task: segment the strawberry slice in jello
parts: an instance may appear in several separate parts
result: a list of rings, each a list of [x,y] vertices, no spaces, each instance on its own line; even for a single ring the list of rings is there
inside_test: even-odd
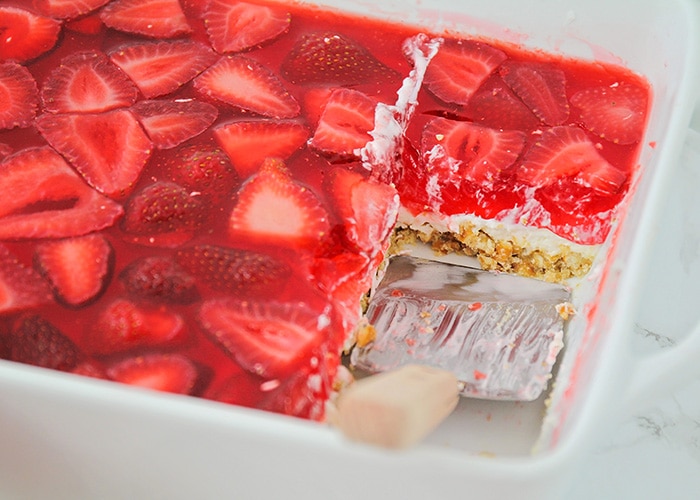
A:
[[[430,168],[440,171],[439,183],[452,183],[460,184],[461,180],[483,184],[493,184],[503,171],[514,163],[522,151],[526,141],[526,133],[516,130],[499,130],[481,126],[468,122],[455,121],[442,118],[434,118],[423,128],[421,147],[423,154],[429,158]]]
[[[317,126],[309,144],[313,148],[318,150],[333,160],[341,161],[355,159],[359,159],[358,152],[372,137],[368,134],[374,127],[374,117],[377,101],[359,91],[343,88],[337,88],[329,95],[319,119]]]
[[[468,103],[470,99],[481,85],[507,57],[503,51],[484,43],[467,40],[448,40],[441,47],[429,66],[425,74],[424,84],[435,96],[445,102],[463,105]]]
[[[37,245],[34,259],[36,264],[50,283],[58,300],[70,307],[81,307],[97,299],[104,290],[110,279],[112,270],[114,257],[112,246],[104,236],[98,233],[88,235],[56,240],[48,240]]]
[[[114,0],[101,10],[100,18],[109,27],[126,32],[156,38],[168,38],[180,36],[191,32],[192,30],[178,0]]]
[[[107,374],[110,379],[123,383],[152,390],[182,394],[189,394],[196,384],[198,375],[197,368],[187,357],[177,354],[150,354],[144,356],[140,355],[117,362],[107,368]]]
[[[124,298],[116,298],[100,311],[95,321],[88,326],[85,337],[85,344],[90,352],[100,354],[110,354],[130,351],[145,347],[172,346],[184,338],[186,333],[185,322],[180,315],[164,307],[136,303]]]
[[[41,101],[45,110],[53,113],[90,112],[97,112],[129,106],[135,102],[139,92],[129,78],[102,53],[94,51],[87,51],[74,53],[61,60],[61,65],[54,69],[41,89]]]
[[[194,78],[217,60],[216,54],[208,47],[201,43],[188,40],[165,41],[127,44],[109,53],[110,60],[127,74],[136,85],[144,96],[149,99],[171,93]]]
[[[256,120],[252,121],[239,121],[223,125],[214,129],[214,134],[218,142],[229,157],[234,167],[241,178],[245,178],[258,171],[265,159],[271,157],[287,160],[293,153],[300,149],[309,137],[309,131],[303,122],[288,120]]]
[[[534,114],[512,91],[498,75],[494,75],[485,82],[472,96],[464,109],[465,117],[477,124],[496,129],[530,131],[537,129],[540,124],[540,120]]]
[[[142,100],[132,107],[131,111],[135,113],[156,148],[169,149],[175,147],[205,131],[216,119],[218,115],[218,110],[210,104],[192,99],[190,100]]]
[[[286,375],[306,361],[307,356],[314,345],[319,343],[323,337],[323,316],[319,317],[318,312],[297,303],[282,303],[274,301],[241,301],[231,298],[215,299],[204,302],[200,310],[200,320],[208,334],[245,369],[264,378],[273,379]]]
[[[627,178],[626,173],[615,167],[602,157],[594,144],[581,129],[565,126],[551,128],[544,132],[542,136],[528,152],[525,156],[522,164],[518,171],[518,179],[531,186],[543,187],[553,183],[562,177],[575,177],[574,182],[578,182],[603,195],[616,193]]]
[[[600,86],[584,89],[571,96],[571,103],[579,110],[584,126],[601,137],[617,144],[632,144],[640,140],[644,129],[648,98],[646,90],[642,87],[627,83],[617,83],[607,86]]]
[[[389,81],[396,80],[398,75],[375,57],[368,49],[356,40],[338,32],[321,31],[303,35],[297,42],[282,63],[282,75],[291,82],[297,84],[321,84],[337,86],[347,86],[365,83],[385,83]]]
[[[44,114],[37,119],[36,126],[49,143],[69,161],[81,174],[89,184],[102,193],[113,198],[123,198],[134,189],[136,183],[152,152],[152,143],[133,113],[124,109],[119,109],[103,113],[61,114]]]
[[[220,148],[213,144],[206,143],[201,145],[196,144],[185,145],[175,150],[174,155],[164,164],[164,172],[175,183],[190,191],[199,193],[211,203],[216,204],[225,200],[229,200],[234,189],[239,183],[239,177],[236,173],[227,154]]]
[[[176,247],[193,238],[196,232],[203,227],[207,217],[206,202],[196,193],[192,193],[175,183],[166,181],[158,181],[147,185],[132,196],[128,201],[125,208],[125,214],[120,224],[126,235],[126,239],[135,243],[151,246]]]
[[[291,15],[282,9],[245,2],[233,2],[226,0],[211,0],[207,5],[202,16],[204,20],[208,36],[214,49],[219,53],[238,52],[264,43],[274,39],[288,30],[291,23]]]
[[[73,19],[84,16],[96,10],[109,2],[109,0],[34,0],[33,3],[40,12],[45,15],[57,19]]]
[[[11,129],[17,127],[25,127],[31,124],[36,114],[39,102],[37,85],[31,73],[23,66],[11,61],[0,63],[0,129]]]
[[[0,243],[0,314],[5,314],[49,303],[52,299],[50,290],[47,284],[35,270],[21,263],[15,255],[4,245]]]
[[[78,17],[79,18],[65,20],[63,26],[66,31],[87,35],[97,35],[103,32],[106,28],[99,16],[99,11],[93,11],[92,13]]]
[[[221,59],[195,79],[194,86],[201,94],[238,108],[273,118],[292,118],[298,115],[301,107],[278,77],[268,68],[253,59],[242,56],[229,56]]]
[[[544,124],[552,126],[564,124],[569,116],[569,104],[566,92],[566,76],[562,70],[552,65],[542,63],[516,62],[508,61],[500,69],[501,76],[514,92],[532,111]]]
[[[136,101],[138,90],[127,76],[102,53],[94,51],[87,51],[74,53],[62,59],[61,64],[51,72],[41,90],[41,98],[44,109],[54,113],[87,112],[99,112],[131,105]]]
[[[19,7],[7,6],[0,6],[0,32],[2,36],[0,40],[0,60],[8,60],[12,59],[23,62],[35,59],[53,48],[57,42],[61,29],[61,23],[55,19],[37,14]]]
[[[312,272],[322,288],[332,296],[342,322],[349,331],[353,331],[359,320],[358,306],[371,286],[375,271],[381,265],[390,242],[389,237],[395,226],[399,207],[398,196],[394,187],[369,179],[365,173],[338,167],[330,171],[325,180],[324,188],[334,207],[338,223],[335,227],[334,236],[342,240],[342,244],[338,244],[330,249],[325,255],[314,257]]]
[[[48,147],[22,150],[5,159],[0,165],[0,191],[11,193],[0,206],[0,239],[43,238],[78,236],[112,226],[123,213],[122,206],[90,188],[60,156]]]
[[[195,277],[177,263],[171,255],[154,255],[136,259],[121,271],[119,278],[127,293],[137,300],[147,300],[155,303],[176,304],[187,304],[195,302],[200,297]]]
[[[177,264],[195,278],[196,282],[215,291],[228,293],[240,296],[264,298],[279,289],[281,283],[285,283],[293,271],[285,262],[265,253],[222,246],[212,245],[195,245],[179,250],[176,255]]]
[[[245,238],[260,244],[273,244],[298,249],[308,249],[316,246],[328,232],[330,227],[326,210],[313,192],[292,178],[284,163],[278,159],[268,159],[263,164],[258,173],[249,179],[240,190],[237,203],[230,214],[228,227],[230,236],[235,239]]]
[[[18,318],[14,323],[10,332],[10,350],[9,359],[20,362],[42,367],[65,371],[73,369],[83,359],[83,355],[77,345],[63,332],[52,323],[40,315],[34,314],[27,314]]]
[[[355,247],[362,254],[371,259],[376,257],[387,249],[382,246],[388,243],[388,238],[394,227],[399,206],[396,191],[392,186],[376,182],[367,178],[361,173],[342,168],[336,168],[328,175],[325,187],[334,203],[337,212],[344,227],[344,235]]]

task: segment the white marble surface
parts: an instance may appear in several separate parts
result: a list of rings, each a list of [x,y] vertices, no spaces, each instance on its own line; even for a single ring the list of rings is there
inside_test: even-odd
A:
[[[652,406],[631,416],[614,431],[588,458],[585,465],[578,473],[569,500],[647,499],[680,500],[697,500],[700,496],[700,380],[692,380],[684,387],[654,402]]]
[[[640,499],[693,500],[700,498],[700,378],[685,381],[683,387],[671,389],[664,395],[632,414],[604,438],[578,474],[569,499],[576,500]],[[700,111],[690,131],[683,156],[658,236],[658,243],[653,252],[645,292],[634,333],[633,344],[637,352],[643,355],[675,347],[700,319],[700,176],[700,129]],[[669,269],[664,263],[677,262],[677,268]]]
[[[700,380],[691,382],[684,388],[660,400],[650,409],[636,414],[618,428],[615,435],[590,456],[585,467],[581,471],[569,499],[574,500],[640,499],[693,500],[700,498]]]

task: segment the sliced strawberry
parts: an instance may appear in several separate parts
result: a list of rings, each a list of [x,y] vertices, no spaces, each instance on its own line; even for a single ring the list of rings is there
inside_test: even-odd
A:
[[[274,157],[286,160],[306,142],[309,134],[307,129],[302,123],[294,121],[262,120],[233,122],[216,128],[214,134],[218,142],[231,160],[234,167],[241,178],[246,178],[256,172],[266,158]]]
[[[142,347],[160,346],[173,343],[182,339],[186,333],[184,320],[181,316],[164,307],[148,307],[139,305],[129,300],[120,298],[114,300],[101,310],[95,322],[87,328],[85,342],[92,353],[99,354],[111,354],[115,352],[123,352]]]
[[[91,189],[58,154],[48,147],[22,150],[6,158],[0,165],[0,192],[13,194],[5,197],[0,207],[0,239],[67,237],[81,235],[111,226],[123,213],[122,206]]]
[[[170,38],[190,33],[192,30],[180,5],[179,0],[114,0],[103,8],[100,15],[105,25],[121,31],[143,35],[155,38]]]
[[[601,161],[591,161],[590,165],[584,169],[576,176],[575,180],[579,182],[585,187],[592,188],[597,194],[605,196],[615,194],[619,192],[630,176],[600,157]]]
[[[524,147],[527,137],[525,133],[517,130],[498,130],[467,122],[451,120],[443,118],[435,118],[426,124],[422,133],[421,150],[431,168],[436,168],[438,163],[444,163],[440,171],[451,172],[450,176],[455,176],[480,184],[491,184],[509,167],[516,161]]]
[[[114,51],[109,54],[110,59],[126,73],[135,83],[145,97],[149,99],[171,93],[197,76],[217,60],[216,54],[204,44],[188,40],[151,42],[128,45]]]
[[[259,407],[265,410],[315,421],[323,422],[336,379],[336,375],[340,361],[336,348],[332,348],[330,352],[326,349],[320,357],[313,356],[308,363],[302,365],[292,375],[285,378],[276,390],[269,391],[264,400],[260,402]]]
[[[444,42],[430,63],[425,73],[424,82],[427,87],[436,97],[445,102],[466,105],[484,81],[490,76],[507,57],[504,52],[485,43],[468,40],[453,40]]]
[[[220,383],[215,385],[209,386],[203,397],[209,399],[228,404],[243,406],[253,408],[259,408],[260,401],[266,393],[265,388],[265,381],[256,376],[252,376],[243,370],[239,370],[233,375],[228,377]]]
[[[291,82],[297,84],[324,83],[328,85],[345,86],[372,82],[383,82],[390,81],[398,77],[397,73],[381,62],[356,40],[341,34],[332,32],[315,32],[302,36],[292,49],[284,60],[281,67],[282,75]]]
[[[595,145],[583,130],[572,126],[558,126],[545,131],[537,142],[532,146],[523,159],[523,163],[517,171],[518,179],[531,186],[540,187],[546,186],[555,182],[561,178],[570,177],[602,195],[614,194],[627,181],[627,176],[624,172],[612,165],[600,155]]]
[[[47,368],[66,371],[73,369],[81,359],[82,355],[75,343],[49,321],[38,315],[25,315],[15,321],[10,336],[10,360]]]
[[[205,218],[205,204],[197,193],[191,193],[182,187],[171,182],[159,181],[148,185],[129,199],[125,208],[125,215],[121,223],[123,230],[132,237],[133,242],[150,245],[170,247],[179,245],[189,240],[202,225]]]
[[[14,153],[14,148],[8,144],[4,143],[0,143],[0,162],[1,162],[7,157]]]
[[[176,183],[191,191],[200,192],[204,195],[211,198],[214,203],[224,199],[230,199],[231,194],[238,181],[238,177],[226,153],[216,146],[196,144],[185,146],[177,150],[175,156],[166,164],[166,170],[172,180]]]
[[[102,53],[94,51],[86,51],[73,53],[62,59],[61,63],[49,75],[41,91],[41,97],[44,108],[49,112],[58,113],[83,112],[98,112],[116,108],[129,106],[135,102],[138,96],[138,90],[127,76]]]
[[[386,184],[375,182],[366,178],[362,174],[342,168],[337,168],[332,171],[329,177],[327,189],[335,201],[335,209],[343,221],[345,228],[346,237],[362,251],[370,257],[375,256],[384,249],[397,218],[399,200],[394,188]]]
[[[346,319],[351,320],[354,315],[356,321],[361,297],[370,290],[372,276],[369,270],[370,260],[367,255],[350,251],[343,251],[335,255],[318,257],[314,260],[312,271],[316,280],[324,291],[331,293],[336,301],[335,307],[347,308],[349,312]]]
[[[247,238],[257,242],[304,248],[314,247],[327,233],[329,229],[327,213],[314,193],[304,186],[292,179],[283,161],[276,159],[266,159],[259,172],[249,179],[240,190],[238,200],[229,218],[229,233],[234,238]]]
[[[71,238],[45,241],[36,246],[34,259],[38,268],[50,283],[59,302],[74,307],[80,307],[93,301],[103,292],[111,276],[113,261],[113,248],[107,239],[99,233],[93,233],[88,235]]]
[[[566,77],[562,70],[550,64],[509,61],[502,66],[500,72],[501,76],[513,91],[532,111],[544,124],[552,126],[563,124],[569,117],[569,105],[566,93]]]
[[[501,78],[496,76],[487,81],[472,97],[464,110],[465,116],[476,123],[488,127],[506,130],[518,130],[527,131],[534,130],[540,125],[540,121],[532,112],[510,89]]]
[[[10,251],[5,245],[0,244],[0,314],[4,314],[34,307],[43,304],[51,302],[51,292],[46,282],[33,269],[22,264]]]
[[[340,88],[333,91],[325,105],[313,136],[308,144],[314,148],[322,152],[332,160],[340,161],[358,159],[357,151],[373,138],[368,134],[374,127],[374,118],[377,101],[358,91],[344,88]]]
[[[135,297],[159,302],[188,304],[195,301],[199,296],[194,276],[178,265],[171,256],[158,255],[136,259],[123,269],[119,276],[120,280],[129,294]]]
[[[185,356],[177,354],[150,354],[125,359],[108,367],[107,374],[112,380],[134,386],[160,391],[181,394],[190,394],[194,388],[198,375],[196,366]]]
[[[321,87],[313,87],[306,90],[303,95],[302,110],[308,124],[315,128],[319,120],[325,106],[332,92],[339,87],[330,87],[325,86]]]
[[[587,129],[605,139],[618,144],[632,144],[641,140],[645,123],[648,95],[647,90],[638,86],[623,83],[607,86],[595,87],[579,91],[571,97],[571,103],[580,110],[580,114],[583,124]]]
[[[297,116],[301,110],[299,104],[273,72],[255,60],[241,56],[228,56],[221,59],[205,71],[194,80],[194,86],[202,94],[239,108],[259,114],[275,118],[291,118]]]
[[[132,190],[152,152],[152,143],[134,115],[128,110],[119,109],[103,113],[69,114],[45,114],[36,119],[36,126],[45,139],[77,169],[89,184],[99,191],[113,198],[123,198]]]
[[[207,129],[216,119],[219,111],[213,105],[192,99],[186,100],[141,100],[131,108],[136,115],[156,147],[162,149],[170,149],[198,135]]]
[[[9,61],[0,64],[0,129],[11,129],[15,127],[27,127],[35,117],[39,102],[37,85],[29,70],[16,62]]]
[[[202,19],[210,1],[211,0],[180,0],[180,3],[185,14],[187,18],[192,19]]]
[[[25,9],[9,6],[0,6],[0,60],[14,59],[20,62],[31,60],[43,54],[53,48],[57,41],[61,28],[61,24],[58,20],[36,14]]]
[[[63,25],[65,29],[78,33],[89,35],[97,35],[103,30],[104,26],[98,12],[97,11],[91,14],[82,16],[78,18],[65,21]]]
[[[274,391],[269,391],[257,406],[263,410],[313,421],[324,421],[325,413],[330,392],[329,371],[324,367],[321,373],[311,370],[307,367],[303,367],[291,376],[286,378]]]
[[[192,247],[179,250],[176,256],[177,262],[200,282],[214,290],[235,294],[241,296],[262,296],[282,287],[291,273],[289,266],[267,254],[245,250],[211,245],[197,245]]]
[[[245,2],[232,2],[228,0],[211,0],[204,11],[203,17],[210,42],[214,49],[220,53],[237,52],[251,48],[274,39],[289,29],[291,17],[288,12],[268,6],[258,5]]]
[[[73,19],[93,11],[109,2],[109,0],[34,0],[34,4],[39,11],[44,15],[58,19]]]
[[[264,378],[276,378],[288,374],[301,364],[314,345],[322,339],[319,330],[319,314],[300,303],[283,303],[271,301],[241,301],[230,298],[208,300],[200,307],[199,318],[204,328],[214,341],[242,367],[248,371]]]

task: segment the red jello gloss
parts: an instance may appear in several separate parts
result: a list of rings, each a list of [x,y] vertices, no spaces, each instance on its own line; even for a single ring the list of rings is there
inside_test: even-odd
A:
[[[419,29],[308,7],[261,2],[231,6],[226,2],[172,1],[163,12],[151,12],[148,0],[133,9],[128,0],[77,2],[74,10],[51,11],[51,5],[0,7],[0,26],[19,9],[22,15],[37,16],[60,35],[27,33],[28,50],[0,47],[1,65],[21,65],[35,81],[37,93],[24,106],[19,126],[9,120],[0,133],[0,187],[8,194],[24,188],[23,200],[0,212],[0,355],[6,359],[307,418],[322,419],[344,345],[359,319],[360,304],[382,259],[397,214],[396,193],[409,211],[435,210],[446,215],[469,213],[493,219],[524,205],[531,196],[550,216],[527,223],[596,244],[607,232],[610,214],[628,188],[641,137],[600,126],[598,116],[620,101],[643,127],[649,90],[642,80],[621,68],[559,58],[486,42],[445,41],[457,56],[444,64],[460,64],[461,53],[492,54],[463,102],[450,102],[450,93],[424,87],[402,152],[403,172],[393,185],[375,183],[357,153],[374,125],[371,110],[376,103],[394,104],[403,79],[412,68],[401,47]],[[425,148],[441,138],[423,138],[424,130],[454,122],[473,124],[485,133],[477,140],[464,136],[464,152],[475,158],[496,131],[523,137],[521,149],[495,170],[470,171],[468,163],[431,181],[436,167]],[[520,172],[540,139],[553,127],[570,127],[590,140],[601,157],[621,173],[619,182],[582,169],[539,176],[533,164]],[[90,299],[65,301],[42,254],[48,244],[67,241],[59,272],[70,280],[99,267],[103,285]],[[553,81],[565,82],[559,114],[541,108],[548,101],[526,94],[518,74],[536,75],[546,94]],[[241,20],[263,12],[265,21],[227,31],[221,21],[230,7]],[[99,235],[110,252],[97,258],[76,242],[87,235]],[[17,174],[26,158],[36,159],[30,179]],[[49,179],[67,169],[60,181],[41,185],[42,167]],[[13,86],[10,70],[0,73],[0,85]],[[454,161],[462,161],[458,136]],[[430,189],[441,188],[439,204]],[[504,104],[518,113],[502,114]],[[86,259],[107,259],[98,266]]]

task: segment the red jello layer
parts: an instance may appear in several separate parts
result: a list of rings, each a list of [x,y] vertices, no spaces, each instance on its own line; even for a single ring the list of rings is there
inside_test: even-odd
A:
[[[650,86],[641,77],[622,67],[524,51],[509,45],[490,43],[485,49],[500,53],[500,58],[488,69],[483,69],[484,47],[472,48],[480,42],[447,40],[442,50],[457,50],[459,57],[444,61],[437,56],[430,66],[446,72],[455,67],[454,78],[437,82],[449,90],[431,91],[428,74],[419,98],[419,103],[407,133],[409,145],[406,154],[412,163],[397,186],[404,206],[415,215],[425,212],[449,216],[466,214],[549,230],[566,240],[585,245],[598,245],[606,239],[617,208],[629,189],[639,153],[650,100]],[[473,72],[474,82],[460,82],[460,71]],[[455,88],[469,92],[469,97],[461,100]]]
[[[0,109],[0,187],[12,197],[0,212],[0,358],[319,420],[339,365],[342,346],[359,321],[361,302],[386,251],[398,208],[398,196],[408,210],[499,217],[532,196],[550,213],[549,221],[530,219],[529,225],[548,227],[566,237],[613,208],[627,191],[640,140],[617,145],[590,128],[590,120],[573,108],[562,123],[545,123],[510,89],[527,118],[513,125],[522,137],[522,149],[484,185],[461,154],[438,166],[428,156],[424,127],[466,123],[503,132],[487,95],[509,85],[502,69],[512,62],[535,63],[564,72],[567,100],[593,86],[632,85],[646,89],[641,81],[623,69],[550,57],[498,46],[504,57],[475,89],[482,98],[463,104],[449,103],[429,87],[422,90],[418,107],[408,130],[400,176],[390,185],[373,181],[358,152],[371,137],[376,102],[395,103],[397,90],[412,68],[403,51],[403,42],[419,31],[414,28],[309,7],[222,1],[173,0],[150,11],[150,1],[97,0],[72,9],[49,2],[7,2],[0,6],[0,26],[19,26],[16,16],[24,16],[43,28],[14,33],[14,42],[0,45],[0,83],[9,89],[22,77],[27,94],[9,94],[20,109]],[[517,173],[540,138],[556,127],[572,128],[591,140],[603,158],[624,175],[607,193],[582,181],[575,168],[545,185],[535,168]],[[456,136],[457,143],[484,150],[489,141]],[[223,21],[230,8],[246,24],[230,25]],[[428,178],[447,166],[435,183]],[[586,243],[605,237],[603,229]]]

